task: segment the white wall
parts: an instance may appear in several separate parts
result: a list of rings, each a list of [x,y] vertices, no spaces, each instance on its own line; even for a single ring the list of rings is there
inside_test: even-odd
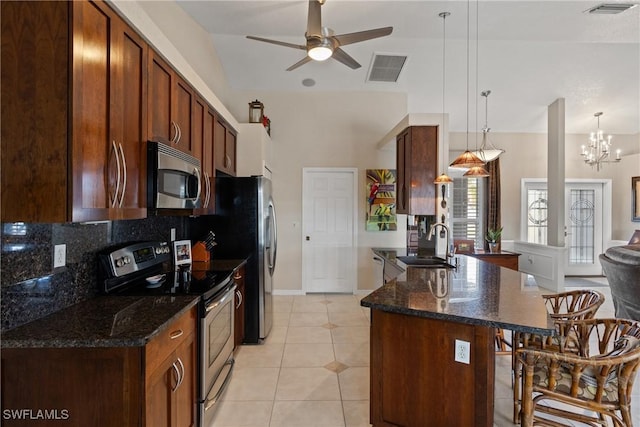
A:
[[[395,168],[395,150],[377,150],[376,144],[406,113],[407,94],[383,92],[349,92],[329,93],[311,92],[307,93],[275,93],[235,92],[229,109],[239,117],[247,119],[245,110],[248,102],[257,98],[265,104],[265,113],[271,120],[272,155],[274,197],[278,211],[278,263],[274,280],[277,290],[300,290],[302,273],[302,228],[302,167],[358,167],[358,223],[356,227],[358,247],[358,289],[371,289],[382,283],[374,276],[371,246],[396,247],[405,245],[406,216],[399,215],[400,228],[397,232],[364,232],[366,188],[365,169]]]

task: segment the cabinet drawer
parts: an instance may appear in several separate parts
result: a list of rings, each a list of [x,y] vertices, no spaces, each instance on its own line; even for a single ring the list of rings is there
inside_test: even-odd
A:
[[[197,307],[194,307],[175,321],[147,344],[145,348],[146,364],[145,368],[147,376],[153,372],[157,366],[163,362],[175,349],[191,335],[195,332],[196,323]]]

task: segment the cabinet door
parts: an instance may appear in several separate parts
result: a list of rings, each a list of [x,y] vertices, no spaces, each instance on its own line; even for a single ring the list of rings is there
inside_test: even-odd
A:
[[[0,61],[2,65],[0,135],[0,170],[2,222],[40,222],[59,223],[68,220],[68,203],[67,150],[70,131],[68,127],[69,111],[69,77],[70,73],[69,46],[72,40],[69,25],[69,2],[25,2],[3,1],[0,5],[2,47],[0,51]]]
[[[194,142],[192,136],[192,120],[194,112],[194,90],[181,78],[177,74],[173,73],[174,83],[173,87],[175,104],[174,107],[174,113],[172,119],[178,129],[179,135],[176,141],[175,147],[184,152],[197,157],[194,148]]]
[[[412,126],[410,129],[410,151],[405,153],[405,164],[409,165],[410,177],[405,176],[405,180],[408,190],[408,213],[415,215],[436,215],[436,187],[434,183],[438,171],[437,126]]]
[[[226,133],[225,148],[225,152],[228,159],[228,163],[227,168],[229,174],[235,176],[236,174],[236,133],[229,128],[228,127]]]
[[[73,221],[100,220],[109,219],[109,209],[115,205],[118,187],[118,162],[116,148],[110,137],[111,119],[110,108],[112,95],[110,91],[114,77],[109,66],[112,28],[114,16],[108,9],[93,2],[73,2],[73,52],[79,52],[73,58],[73,78],[72,159]],[[84,55],[80,52],[91,52],[91,55]]]
[[[197,391],[196,386],[197,382],[196,369],[196,360],[197,344],[194,333],[176,349],[176,361],[180,361],[178,368],[181,369],[182,375],[180,384],[176,390],[174,403],[176,416],[175,427],[192,427],[196,425],[198,417],[197,406]]]
[[[408,172],[406,163],[407,149],[409,136],[409,132],[406,131],[396,137],[396,159],[397,181],[397,200],[396,213],[408,214],[408,204],[407,193],[409,189],[406,186],[406,181]]]
[[[234,336],[234,345],[236,348],[241,345],[244,339],[244,334],[245,300],[244,302],[245,294],[245,266],[239,268],[234,277],[234,280],[237,286],[235,299]]]
[[[149,113],[148,126],[148,133],[151,139],[168,142],[177,136],[177,131],[172,120],[172,100],[173,96],[172,83],[172,69],[156,54],[150,51],[149,56],[149,64],[148,71],[149,75],[148,108]]]
[[[213,169],[214,171],[213,158],[213,127],[214,117],[213,112],[202,98],[196,96],[195,103],[193,121],[193,129],[194,149],[197,154],[196,156],[201,160],[201,168],[203,183],[202,198],[201,207],[193,212],[198,215],[207,214],[211,214],[215,212],[214,193],[215,183]]]
[[[215,169],[225,172],[227,171],[228,159],[226,156],[226,145],[227,131],[225,123],[221,121],[217,116],[214,125],[214,155]]]
[[[145,425],[148,427],[170,427],[175,425],[176,413],[174,407],[174,394],[177,389],[179,378],[180,368],[175,362],[177,361],[172,353],[147,377],[146,386],[145,419]]]
[[[111,108],[112,116],[112,140],[120,156],[121,170],[121,179],[115,214],[111,216],[120,219],[146,218],[146,149],[147,131],[146,127],[147,117],[146,99],[147,93],[147,72],[146,74],[148,48],[145,42],[126,24],[120,20],[114,20],[113,41],[112,57],[117,59],[115,68],[112,72],[114,79]]]

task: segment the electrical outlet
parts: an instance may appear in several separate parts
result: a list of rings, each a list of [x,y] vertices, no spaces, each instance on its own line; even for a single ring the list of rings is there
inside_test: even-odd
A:
[[[55,245],[54,250],[54,257],[53,268],[65,267],[66,263],[66,244],[61,244],[59,245]]]
[[[470,342],[455,339],[455,353],[454,360],[461,363],[470,364]]]

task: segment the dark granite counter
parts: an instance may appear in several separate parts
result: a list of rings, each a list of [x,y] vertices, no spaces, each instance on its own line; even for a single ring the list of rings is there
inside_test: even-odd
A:
[[[101,296],[85,301],[3,333],[0,345],[4,348],[53,348],[76,347],[130,347],[143,346],[180,316],[197,304],[200,297],[196,295],[185,295],[173,296]]]
[[[458,268],[454,269],[440,268],[409,268],[395,257],[407,254],[406,249],[374,248],[373,252],[388,262],[394,263],[405,271],[395,279],[370,294],[361,301],[362,305],[373,309],[413,316],[437,319],[477,325],[548,335],[554,334],[553,324],[547,313],[541,293],[536,285],[528,283],[526,275],[470,257],[457,256]]]

